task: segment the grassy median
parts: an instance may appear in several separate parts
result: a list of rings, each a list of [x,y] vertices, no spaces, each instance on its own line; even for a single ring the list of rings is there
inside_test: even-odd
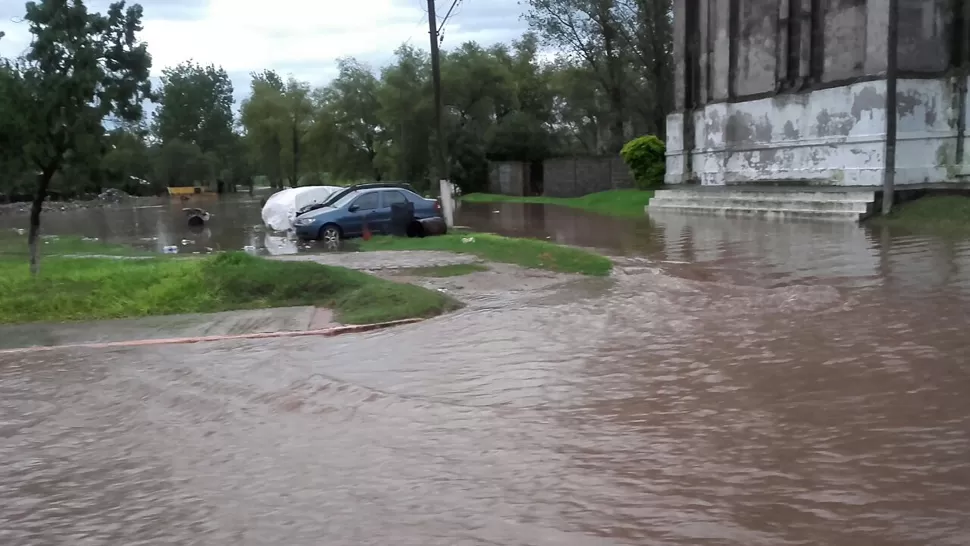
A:
[[[654,194],[653,191],[626,189],[628,190],[611,190],[574,198],[536,197],[526,197],[479,193],[468,194],[462,197],[462,201],[471,203],[504,202],[549,204],[581,209],[605,215],[621,217],[643,217],[645,207]]]
[[[332,309],[337,320],[348,325],[432,316],[457,308],[461,304],[446,295],[417,286],[386,281],[357,271],[305,262],[271,261],[241,253],[227,253],[196,259],[157,257],[147,259],[77,258],[50,255],[42,260],[40,276],[30,277],[26,260],[0,255],[0,324],[106,319],[308,305]]]
[[[885,226],[896,228],[915,233],[925,233],[959,237],[970,237],[970,197],[959,195],[939,195],[926,197],[897,205],[889,216],[877,216],[870,219],[869,223],[873,225]]]
[[[542,269],[565,273],[576,273],[594,276],[604,276],[609,274],[612,268],[612,263],[608,258],[586,250],[533,239],[511,238],[496,235],[479,233],[453,233],[448,235],[422,238],[379,237],[360,242],[360,248],[365,251],[388,250],[426,250],[473,254],[487,261],[509,263],[529,268]]]

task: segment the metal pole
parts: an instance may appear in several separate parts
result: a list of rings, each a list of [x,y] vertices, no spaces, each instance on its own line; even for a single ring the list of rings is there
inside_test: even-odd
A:
[[[448,178],[446,158],[446,145],[443,125],[440,64],[439,35],[435,10],[435,0],[427,0],[430,41],[430,46],[435,119],[435,135],[437,142],[435,149],[434,166],[434,172],[439,182]],[[431,180],[434,181],[434,175]]]
[[[896,160],[897,128],[897,105],[898,55],[898,0],[889,0],[888,35],[888,47],[886,93],[886,135],[882,205],[882,214],[887,215],[892,211],[894,200]]]

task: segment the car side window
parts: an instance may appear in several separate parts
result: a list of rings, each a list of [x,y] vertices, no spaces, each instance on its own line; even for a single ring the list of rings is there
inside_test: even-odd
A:
[[[393,190],[383,192],[383,207],[388,208],[395,204],[408,203],[407,199],[401,192]]]
[[[379,205],[379,194],[375,192],[371,192],[360,197],[352,204],[357,206],[359,211],[367,211],[377,209]]]

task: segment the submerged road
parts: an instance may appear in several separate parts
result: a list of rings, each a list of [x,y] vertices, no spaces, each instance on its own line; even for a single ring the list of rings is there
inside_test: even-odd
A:
[[[630,227],[553,208],[503,207],[466,213],[463,224],[606,248],[621,256],[612,279],[583,279],[501,270],[427,282],[463,296],[471,305],[457,314],[390,330],[337,337],[240,340],[196,344],[0,355],[0,544],[7,545],[452,545],[970,545],[970,347],[966,334],[970,305],[970,244],[845,227],[704,219],[656,219]]]

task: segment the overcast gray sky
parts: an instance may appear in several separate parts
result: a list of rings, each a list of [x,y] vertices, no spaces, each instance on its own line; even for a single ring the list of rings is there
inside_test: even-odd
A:
[[[428,30],[425,0],[140,0],[145,12],[143,38],[148,44],[154,60],[153,75],[157,76],[163,68],[189,59],[223,66],[233,78],[237,99],[245,95],[249,84],[248,72],[271,68],[318,85],[328,82],[335,74],[335,59],[350,55],[377,68],[390,60],[394,49],[407,40],[419,47],[427,48]],[[444,30],[444,48],[453,47],[467,40],[476,40],[485,45],[517,38],[525,29],[518,0],[462,0],[455,9]],[[26,25],[16,22],[23,14],[24,1],[0,0],[0,29],[8,35],[0,41],[0,54],[13,57],[23,51],[29,41]],[[92,0],[86,3],[91,10],[103,12],[110,1]],[[437,0],[438,18],[443,18],[452,0]]]

